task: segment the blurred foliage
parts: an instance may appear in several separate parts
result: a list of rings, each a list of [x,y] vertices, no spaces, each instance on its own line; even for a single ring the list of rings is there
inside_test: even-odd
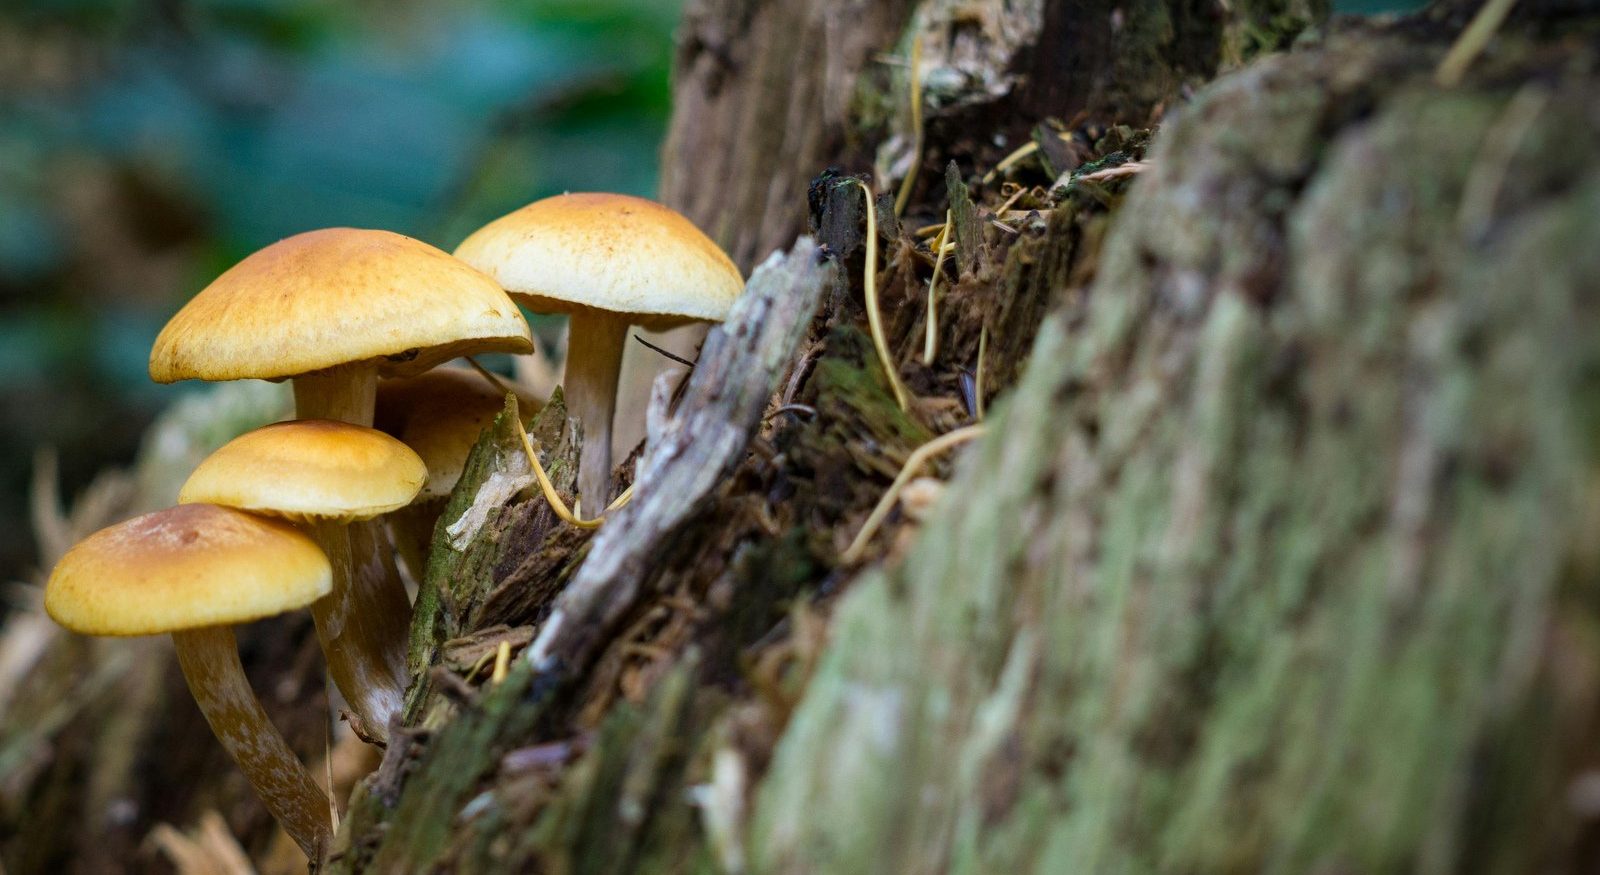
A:
[[[67,496],[105,465],[127,462],[154,412],[192,386],[160,387],[146,379],[148,345],[170,313],[211,278],[250,251],[298,231],[335,224],[390,228],[449,248],[482,222],[535,198],[565,190],[601,189],[651,195],[656,185],[657,151],[668,113],[672,36],[681,0],[613,0],[325,2],[302,0],[8,0],[0,6],[0,578],[25,575],[32,548],[24,520],[31,455],[38,445],[58,447]],[[1336,0],[1338,12],[1405,11],[1423,0]]]
[[[1334,13],[1342,15],[1362,15],[1401,14],[1419,10],[1427,5],[1428,0],[1334,0],[1332,7]]]
[[[564,190],[601,189],[650,195],[655,189],[658,147],[667,117],[676,0],[557,0],[553,2],[312,2],[308,0],[8,0],[0,10],[0,446],[0,577],[22,576],[32,554],[24,514],[33,447],[57,446],[68,496],[101,466],[128,461],[154,412],[190,387],[156,387],[144,371],[150,343],[169,314],[217,273],[254,249],[301,230],[336,225],[390,228],[450,248],[478,224],[532,199]]]

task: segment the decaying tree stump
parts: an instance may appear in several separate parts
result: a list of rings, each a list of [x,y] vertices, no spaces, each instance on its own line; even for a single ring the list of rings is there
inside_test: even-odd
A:
[[[1600,114],[1591,49],[1572,51],[1511,37],[1462,90],[1443,91],[1431,79],[1442,45],[1359,27],[1315,49],[1267,59],[1209,88],[1166,128],[1102,255],[1100,275],[1082,303],[1056,312],[985,442],[904,563],[857,582],[835,616],[831,644],[756,793],[750,840],[757,871],[1351,871],[1588,871],[1596,864],[1592,775],[1600,657],[1597,630],[1595,379],[1600,368]]]
[[[1287,48],[1325,9],[1313,4],[1010,3],[704,2],[686,11],[664,192],[750,267],[776,249],[729,325],[714,331],[681,397],[652,399],[652,441],[618,471],[639,497],[595,535],[560,524],[530,484],[514,404],[483,437],[439,524],[417,604],[407,722],[351,801],[329,871],[855,872],[1588,871],[1597,862],[1594,724],[1600,703],[1595,386],[1600,350],[1600,136],[1594,16],[1557,2],[1514,15],[1456,87],[1439,86],[1434,71],[1471,10],[1453,3],[1401,22],[1336,24]],[[962,460],[935,459],[929,473],[953,476],[923,522],[897,511],[856,562],[842,555],[914,448],[978,419],[987,431]],[[558,489],[571,492],[574,445],[559,397],[526,424]],[[862,292],[872,265],[885,339],[911,400],[901,409],[869,338]],[[30,780],[34,799],[84,810],[72,780]],[[0,855],[14,873],[68,858],[56,843],[46,855]],[[931,333],[927,291],[936,269],[941,291]],[[58,753],[63,774],[86,761]]]
[[[945,162],[959,158],[966,168],[991,167],[1003,154],[1028,141],[1034,127],[1050,118],[1065,122],[1080,116],[1140,123],[1226,66],[1285,44],[1304,27],[1327,16],[1326,0],[1258,0],[1211,9],[1175,0],[1003,2],[999,0],[810,0],[698,0],[687,4],[678,39],[673,115],[664,152],[661,199],[697,221],[746,269],[773,251],[785,249],[804,228],[805,216],[796,197],[822,169],[832,165],[865,170],[878,159],[905,166],[914,150],[909,80],[914,54],[920,82],[925,146],[918,182],[928,203],[938,203]]]

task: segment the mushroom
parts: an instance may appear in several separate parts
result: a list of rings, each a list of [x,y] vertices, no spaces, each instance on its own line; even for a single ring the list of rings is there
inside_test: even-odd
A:
[[[439,514],[465,467],[467,457],[481,435],[505,407],[505,395],[479,375],[464,369],[445,367],[413,377],[379,381],[374,427],[396,438],[416,452],[427,468],[427,481],[411,504],[387,516],[396,546],[415,580],[422,580],[426,555]],[[532,413],[542,407],[535,399],[515,388],[521,410]]]
[[[268,809],[312,861],[319,861],[331,838],[330,802],[265,714],[244,673],[231,626],[303,607],[331,591],[330,563],[313,541],[287,524],[212,505],[191,504],[143,515],[97,532],[67,551],[51,572],[45,592],[45,610],[63,627],[83,634],[113,636],[171,634],[187,685],[214,733],[250,781]]]
[[[392,552],[362,544],[362,531],[347,537],[346,526],[402,508],[411,502],[427,478],[427,470],[418,455],[395,438],[373,429],[333,420],[294,420],[257,428],[228,442],[200,463],[179,492],[179,504],[205,503],[231,507],[302,523],[322,547],[334,569],[354,577],[351,565],[359,559],[389,562],[380,574],[393,576]],[[402,594],[400,602],[367,604],[367,613],[356,612],[357,604],[322,599],[311,606],[330,675],[370,735],[383,738],[390,717],[401,708],[406,677],[404,644],[410,609]]]
[[[435,247],[386,231],[337,228],[306,232],[265,247],[229,269],[185,305],[162,330],[153,346],[149,367],[152,378],[163,383],[181,380],[293,379],[298,417],[340,420],[370,427],[377,377],[416,374],[454,357],[492,351],[523,353],[533,350],[529,328],[514,304],[493,280]],[[375,637],[350,644],[358,653],[404,651],[407,622],[337,623],[337,618],[387,617],[410,609],[384,534],[372,521],[346,526],[349,546],[326,543],[337,535],[318,530],[331,555],[353,557],[352,562],[335,562],[332,603],[314,610],[325,653],[342,652],[346,637]],[[361,699],[360,689],[345,689],[338,675],[335,680],[352,705]]]
[[[492,222],[468,237],[456,250],[456,256],[494,277],[511,295],[536,312],[564,312],[570,316],[564,386],[568,408],[584,429],[579,471],[580,506],[596,517],[610,500],[611,434],[619,371],[629,324],[661,329],[697,321],[721,322],[744,286],[741,274],[725,253],[681,214],[655,202],[618,194],[577,193],[543,199]]]
[[[297,417],[334,419],[370,426],[377,375],[400,376],[419,374],[451,358],[485,352],[527,353],[533,349],[528,327],[517,308],[493,280],[433,246],[387,231],[335,228],[307,232],[279,241],[243,259],[189,301],[163,328],[153,346],[149,367],[151,378],[164,384],[180,380],[293,379]]]

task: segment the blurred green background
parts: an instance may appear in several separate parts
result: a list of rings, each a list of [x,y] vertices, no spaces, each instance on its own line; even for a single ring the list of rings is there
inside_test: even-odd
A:
[[[128,461],[153,414],[195,385],[157,386],[146,377],[147,350],[164,320],[221,270],[259,247],[304,229],[340,225],[389,228],[450,248],[476,226],[527,201],[566,189],[599,189],[650,195],[656,188],[657,152],[669,110],[669,73],[680,0],[604,0],[331,2],[310,0],[0,0],[0,581],[26,575],[34,553],[26,514],[34,449],[50,445],[59,451],[63,494],[70,499],[99,469]],[[1422,0],[1337,0],[1339,12],[1414,9]]]
[[[6,0],[0,4],[0,546],[0,579],[24,575],[34,555],[26,508],[34,450],[44,444],[59,450],[63,493],[70,498],[102,467],[128,461],[147,423],[161,407],[195,386],[155,386],[145,373],[149,345],[167,317],[225,267],[263,245],[310,228],[341,225],[390,228],[449,249],[477,225],[533,199],[567,189],[600,189],[650,195],[656,189],[657,153],[669,110],[669,73],[680,0],[541,0],[537,2],[314,2],[310,0]]]

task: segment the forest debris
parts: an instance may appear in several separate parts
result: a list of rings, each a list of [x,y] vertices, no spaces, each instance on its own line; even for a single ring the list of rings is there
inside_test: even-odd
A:
[[[1464,182],[1460,204],[1457,211],[1457,226],[1464,238],[1475,241],[1485,233],[1491,222],[1505,181],[1510,174],[1516,154],[1521,149],[1529,131],[1550,101],[1551,95],[1541,84],[1529,83],[1517,91],[1485,136],[1471,171]]]
[[[187,834],[166,823],[158,824],[150,834],[149,841],[168,858],[179,875],[256,875],[256,871],[219,813],[211,808],[201,815],[198,826]]]
[[[1062,133],[1051,130],[1046,124],[1035,125],[1031,134],[1031,141],[1037,145],[1035,155],[1046,176],[1057,176],[1064,172],[1069,172],[1080,162],[1077,155],[1070,149]]]
[[[463,637],[444,642],[440,649],[440,660],[443,665],[455,672],[467,674],[494,656],[502,644],[520,650],[533,640],[533,628],[528,626],[512,627],[498,624]]]
[[[496,576],[502,540],[514,530],[540,544],[552,538],[572,538],[563,555],[580,546],[589,533],[560,525],[543,502],[492,504],[479,495],[493,475],[527,475],[528,461],[518,435],[520,411],[512,398],[475,445],[440,518],[456,524],[476,506],[484,513],[475,536],[460,544],[444,524],[436,529],[427,568],[415,601],[408,669],[424,682],[413,684],[408,697],[408,717],[415,722],[428,698],[428,668],[434,664],[437,644],[497,622],[520,626],[529,621],[518,611],[479,623],[479,616],[506,581]],[[572,430],[568,428],[563,394],[558,388],[526,428],[547,448],[548,473],[558,488],[570,489],[575,475],[576,455]]]
[[[1033,154],[1039,150],[1039,143],[1035,140],[1031,140],[1002,158],[993,168],[985,174],[983,180],[985,184],[991,183],[999,174],[1004,172],[1019,161]]]
[[[597,528],[601,523],[603,515],[587,520],[579,519],[573,511],[569,509],[551,482],[526,431],[519,419],[514,424],[527,461],[547,502],[552,510],[562,521],[574,526],[587,529]]]
[[[1515,4],[1517,0],[1488,0],[1482,6],[1439,64],[1435,74],[1435,81],[1440,87],[1453,88],[1459,84],[1473,60],[1484,50]]]
[[[867,544],[894,505],[900,493],[911,479],[927,461],[946,450],[982,436],[985,427],[981,423],[957,429],[936,438],[913,451],[890,487],[873,510],[853,541],[840,557],[842,564],[853,564],[862,558]]]
[[[897,403],[902,411],[908,409],[907,391],[899,376],[897,367],[890,354],[884,334],[877,290],[877,242],[876,210],[869,209],[874,200],[872,190],[866,182],[856,179],[856,183],[862,189],[869,207],[866,214],[866,249],[863,284],[866,313],[875,349]]]
[[[491,511],[499,509],[513,497],[535,483],[535,477],[530,473],[517,473],[506,471],[496,471],[489,474],[484,483],[480,485],[469,507],[457,520],[446,527],[451,548],[462,551],[471,543],[488,519]]]
[[[954,236],[960,273],[970,273],[977,267],[981,244],[981,231],[976,209],[969,191],[956,164],[953,160],[948,163],[946,170],[946,184],[950,218],[954,223]]]
[[[39,662],[58,633],[58,627],[39,610],[25,609],[15,612],[0,628],[0,713],[4,713],[19,686]]]
[[[574,757],[586,751],[593,742],[593,733],[584,733],[571,738],[538,744],[513,750],[501,757],[500,766],[502,772],[513,775],[517,773],[560,768]]]
[[[677,411],[652,422],[652,432],[638,466],[639,497],[619,512],[619,524],[600,529],[588,555],[528,652],[536,667],[549,668],[558,657],[571,670],[580,670],[607,633],[635,606],[658,547],[692,519],[702,500],[720,485],[742,459],[752,433],[810,323],[830,271],[810,240],[803,237],[788,254],[775,254],[756,270],[725,323],[712,329]]]
[[[500,395],[514,394],[513,389],[506,384],[499,376],[490,371],[478,362],[474,356],[465,356],[466,360],[470,366],[474,370]]]
[[[494,666],[490,680],[491,684],[497,685],[503,682],[507,675],[511,651],[509,642],[503,640],[499,644],[495,654]]]
[[[953,221],[951,211],[947,210],[944,224],[934,240],[935,260],[928,290],[925,340],[923,358],[923,365],[932,365],[937,351],[937,288],[947,250],[947,244]]]
[[[911,480],[901,492],[900,501],[903,512],[908,519],[918,523],[926,521],[930,515],[934,506],[946,491],[945,483],[937,478],[922,476]]]
[[[985,362],[987,349],[988,327],[986,322],[980,330],[972,392],[974,407],[974,417],[981,422],[985,417]]]
[[[101,472],[75,500],[70,513],[63,510],[59,489],[59,467],[57,455],[53,449],[41,448],[35,455],[33,475],[30,490],[30,519],[34,528],[40,566],[47,569],[77,541],[129,514],[137,496],[136,481],[125,472],[113,470]]]
[[[894,202],[894,214],[897,218],[903,215],[919,171],[924,147],[924,133],[921,79],[921,54],[922,40],[918,37],[912,37],[911,44],[909,79],[911,131],[912,135],[912,152],[911,159]]]
[[[1148,169],[1150,163],[1140,160],[1136,160],[1086,173],[1074,178],[1069,173],[1066,179],[1058,180],[1057,185],[1066,185],[1073,181],[1101,182],[1136,175]]]
[[[748,771],[743,755],[736,749],[724,746],[713,754],[711,782],[690,788],[690,801],[701,809],[703,823],[715,854],[723,870],[731,875],[739,875],[746,870],[746,855],[742,836],[747,818],[746,803]]]

